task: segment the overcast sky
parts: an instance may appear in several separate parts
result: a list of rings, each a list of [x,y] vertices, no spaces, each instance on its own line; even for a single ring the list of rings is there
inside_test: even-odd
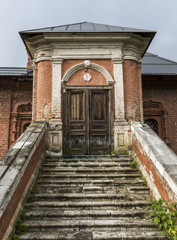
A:
[[[138,28],[158,31],[148,51],[161,56],[162,57],[177,61],[177,0],[28,0],[0,0],[0,27],[1,31],[0,40],[0,67],[26,67],[27,58],[26,51],[18,32],[24,30],[45,27],[55,26],[86,21],[120,26]]]

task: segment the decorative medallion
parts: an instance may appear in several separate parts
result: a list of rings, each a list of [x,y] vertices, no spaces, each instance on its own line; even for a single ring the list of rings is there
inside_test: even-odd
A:
[[[83,77],[85,81],[89,82],[91,79],[92,78],[90,74],[88,73],[86,73],[86,75],[85,73]]]

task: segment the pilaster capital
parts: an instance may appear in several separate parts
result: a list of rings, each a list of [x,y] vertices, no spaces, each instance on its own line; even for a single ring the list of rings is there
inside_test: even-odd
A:
[[[56,65],[57,64],[62,64],[63,59],[58,57],[53,57],[51,58],[52,64]]]
[[[114,58],[112,60],[114,65],[115,64],[122,64],[123,63],[123,59],[121,58]]]

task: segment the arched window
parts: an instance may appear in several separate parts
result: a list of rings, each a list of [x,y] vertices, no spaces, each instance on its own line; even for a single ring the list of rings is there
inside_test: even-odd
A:
[[[12,145],[17,139],[26,129],[30,124],[31,123],[32,115],[32,104],[29,102],[25,104],[22,104],[15,106],[13,112],[11,112],[11,131],[10,138],[9,147],[12,146]]]
[[[30,123],[29,121],[29,123],[25,123],[23,126],[23,132],[29,127]]]
[[[144,113],[144,122],[148,124],[159,136],[161,138],[164,140],[166,139],[164,123],[164,115],[165,111],[163,110],[163,106],[160,102],[156,102],[151,100],[148,101],[143,103]]]
[[[154,119],[147,119],[143,122],[148,125],[149,125],[149,126],[155,133],[159,134],[158,126],[158,122]]]

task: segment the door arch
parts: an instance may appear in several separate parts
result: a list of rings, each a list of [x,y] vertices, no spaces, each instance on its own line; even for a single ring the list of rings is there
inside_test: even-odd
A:
[[[64,154],[70,154],[74,155],[81,154],[104,154],[110,152],[113,144],[111,139],[112,135],[112,130],[111,125],[113,117],[112,116],[113,86],[112,88],[113,81],[112,77],[108,71],[103,67],[88,60],[76,65],[70,68],[65,74],[62,79],[63,85],[63,96],[62,94],[63,102],[62,112],[63,120],[63,150]]]

